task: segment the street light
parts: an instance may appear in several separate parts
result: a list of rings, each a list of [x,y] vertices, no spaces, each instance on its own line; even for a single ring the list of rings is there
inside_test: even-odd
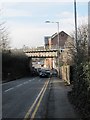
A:
[[[60,52],[60,48],[59,35],[59,22],[46,21],[45,23],[56,23],[57,25],[57,30],[58,32],[57,33],[58,37],[57,35],[58,39],[57,37],[58,43],[58,53],[61,53]],[[59,54],[58,55],[58,75],[60,78],[60,63]]]

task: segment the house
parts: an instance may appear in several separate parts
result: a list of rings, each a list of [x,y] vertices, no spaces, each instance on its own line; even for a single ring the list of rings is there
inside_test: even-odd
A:
[[[56,33],[54,34],[50,37],[51,36],[47,37],[45,45],[45,48],[52,49],[59,49],[60,51],[60,56],[59,57],[60,61],[64,62],[65,64],[69,61],[69,64],[72,59],[72,56],[69,54],[71,54],[69,49],[67,48],[71,48],[69,47],[73,46],[74,41],[72,37],[65,32],[64,31],[60,31],[62,32],[59,32],[59,43],[58,40],[58,34]],[[53,64],[50,63],[55,63],[51,61],[54,60],[55,62],[55,59],[52,59],[52,60],[49,58],[47,58],[45,62],[46,66],[50,66],[51,70],[53,68]],[[68,60],[70,59],[70,61]],[[46,44],[47,43],[49,44]],[[56,61],[57,63],[57,60]]]

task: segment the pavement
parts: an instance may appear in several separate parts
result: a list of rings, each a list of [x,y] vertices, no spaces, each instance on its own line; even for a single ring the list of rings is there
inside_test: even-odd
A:
[[[65,118],[72,119],[70,118],[77,120],[75,119],[80,120],[80,118],[76,111],[74,109],[73,105],[71,105],[68,99],[68,95],[67,97],[69,91],[71,90],[70,86],[66,86],[63,80],[58,79],[56,78],[52,78],[50,82],[50,83],[49,87],[50,91],[48,99],[47,112],[47,118],[63,118],[61,119]]]

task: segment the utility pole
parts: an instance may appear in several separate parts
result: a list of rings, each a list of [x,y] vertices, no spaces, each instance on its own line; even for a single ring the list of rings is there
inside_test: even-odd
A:
[[[88,3],[88,52],[89,62],[90,60],[90,0]]]
[[[74,0],[74,9],[75,21],[75,40],[77,51],[78,53],[78,48],[77,35],[77,12],[76,8],[77,10],[76,5],[76,0]]]
[[[58,55],[58,76],[60,79],[60,48],[59,35],[59,22],[46,21],[46,23],[56,23],[57,25],[57,43]]]
[[[58,39],[58,75],[60,79],[60,48],[59,35],[59,22],[55,22],[57,23],[58,31],[57,35]]]

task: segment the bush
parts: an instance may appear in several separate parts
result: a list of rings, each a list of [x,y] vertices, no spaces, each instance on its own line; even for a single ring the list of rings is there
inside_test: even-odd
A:
[[[15,51],[17,52],[9,51],[3,51],[2,54],[2,78],[4,81],[9,80],[17,79],[18,78],[24,76],[30,72],[29,69],[28,57],[22,52]]]
[[[77,47],[75,53],[77,54],[74,54],[74,65],[72,67],[72,87],[73,85],[72,90],[69,94],[69,97],[72,103],[75,105],[76,109],[78,109],[78,110],[82,116],[83,119],[86,118],[89,120],[90,118],[90,62],[88,58],[87,43],[87,35],[86,37],[87,31],[84,30],[86,30],[83,26],[82,30],[81,28],[79,28],[80,34],[78,34],[79,38],[78,36],[78,42]]]

